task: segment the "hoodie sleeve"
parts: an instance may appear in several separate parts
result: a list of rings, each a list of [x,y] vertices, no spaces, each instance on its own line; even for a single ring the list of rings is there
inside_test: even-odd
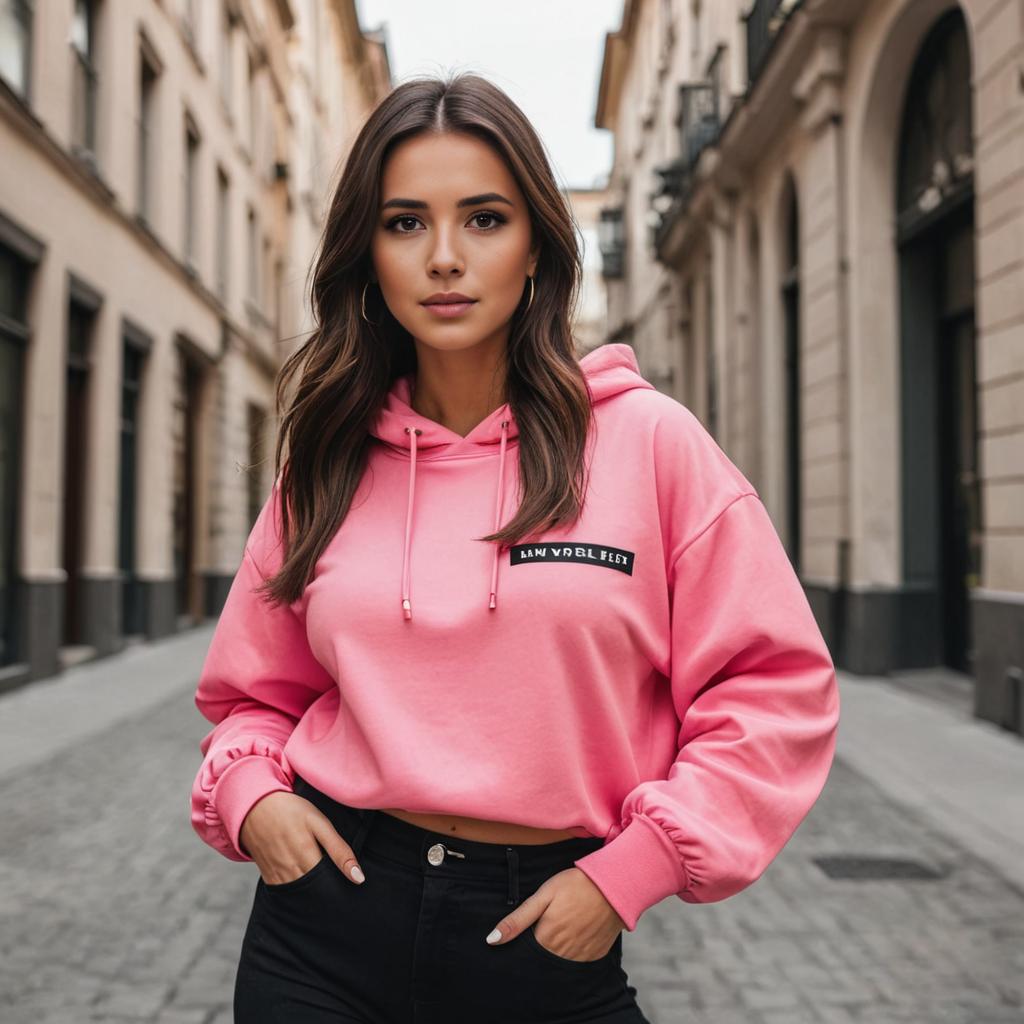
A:
[[[304,623],[293,604],[272,605],[252,590],[279,570],[281,559],[276,507],[279,493],[276,483],[250,533],[240,566],[230,588],[202,668],[194,701],[200,713],[214,725],[198,745],[204,758],[191,790],[191,823],[199,837],[230,860],[248,861],[252,859],[239,843],[239,833],[246,814],[262,796],[275,791],[291,791],[293,776],[283,757],[283,748],[302,715],[335,681],[314,656],[308,644]]]
[[[597,885],[631,931],[645,910],[673,893],[686,903],[708,903],[725,899],[753,883],[785,845],[821,793],[833,760],[839,703],[833,663],[798,578],[757,492],[734,494],[713,518],[673,556],[669,571],[671,662],[669,683],[680,724],[677,755],[665,778],[640,782],[624,798],[619,822],[602,848],[574,862]]]

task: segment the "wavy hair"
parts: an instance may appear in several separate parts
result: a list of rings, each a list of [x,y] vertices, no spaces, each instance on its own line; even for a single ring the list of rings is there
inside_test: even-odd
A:
[[[427,133],[467,133],[487,143],[507,164],[526,198],[534,241],[540,243],[534,300],[527,303],[528,287],[512,316],[504,360],[506,396],[519,430],[519,504],[515,516],[499,531],[477,539],[507,545],[578,518],[586,491],[585,453],[592,411],[587,384],[578,361],[570,322],[580,293],[582,266],[580,236],[567,199],[557,185],[541,140],[519,107],[499,87],[478,75],[464,72],[444,78],[418,76],[396,87],[373,109],[351,146],[331,202],[315,259],[310,293],[314,327],[306,341],[281,365],[276,384],[276,411],[281,423],[274,456],[284,554],[280,569],[259,588],[275,603],[298,601],[318,560],[346,516],[376,439],[369,432],[395,378],[417,367],[413,337],[389,312],[378,291],[367,290],[368,323],[360,314],[362,292],[372,266],[370,250],[380,201],[381,173],[390,151],[401,141]]]

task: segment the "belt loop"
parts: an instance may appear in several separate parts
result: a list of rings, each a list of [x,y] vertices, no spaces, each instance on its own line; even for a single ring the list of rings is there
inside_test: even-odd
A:
[[[359,813],[360,819],[360,823],[355,835],[349,844],[353,851],[353,854],[358,858],[361,852],[362,847],[371,826],[376,817],[379,812],[375,809],[369,808],[355,808]]]
[[[508,868],[508,893],[507,904],[512,905],[517,904],[519,900],[518,885],[518,855],[516,850],[510,846],[506,846],[506,853]]]

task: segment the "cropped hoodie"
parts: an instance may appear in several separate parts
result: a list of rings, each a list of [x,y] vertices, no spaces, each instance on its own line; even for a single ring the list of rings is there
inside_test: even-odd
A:
[[[517,495],[518,429],[509,404],[501,405],[463,436],[411,409],[409,376],[396,378],[371,431],[376,440],[350,508],[298,601],[273,607],[252,590],[282,565],[277,483],[259,513],[216,626],[195,694],[195,706],[214,726],[199,743],[203,758],[191,792],[191,823],[203,840],[230,860],[251,860],[238,839],[244,817],[256,802],[273,791],[291,791],[295,772],[335,799],[359,807],[450,813],[600,837],[604,844],[576,861],[632,931],[645,910],[671,894],[690,904],[723,900],[754,882],[784,846],[821,793],[833,759],[839,704],[833,661],[790,561],[757,492],[688,409],[643,379],[630,346],[608,343],[581,359],[595,417],[588,445],[589,485],[579,520],[508,548],[477,539],[511,520]]]

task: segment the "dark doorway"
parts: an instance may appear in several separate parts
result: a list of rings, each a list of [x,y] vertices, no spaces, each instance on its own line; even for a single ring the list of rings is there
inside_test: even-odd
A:
[[[137,636],[146,633],[146,620],[142,585],[138,577],[138,506],[137,502],[141,396],[148,351],[151,341],[134,328],[126,328],[122,342],[122,375],[121,398],[118,556],[122,579],[122,629],[125,636]]]
[[[200,399],[202,383],[202,370],[195,359],[179,348],[178,361],[179,368],[175,409],[174,442],[173,544],[176,585],[176,608],[179,629],[199,622],[202,613],[200,583],[196,570],[196,536],[197,468],[197,426],[200,413]]]
[[[87,643],[82,573],[84,558],[84,539],[86,488],[86,464],[89,440],[89,399],[90,349],[95,313],[93,309],[72,299],[68,308],[67,337],[67,369],[65,402],[63,564],[66,573],[62,643],[67,646]]]
[[[24,358],[30,335],[27,319],[28,291],[33,266],[6,247],[0,244],[0,667],[18,661],[17,638],[18,627],[16,593],[18,582],[17,554],[19,529],[18,500],[20,492],[20,454],[22,442],[22,393],[24,385]]]
[[[911,74],[903,116],[897,190],[901,318],[902,479],[904,578],[910,612],[898,657],[901,668],[941,664],[971,674],[974,664],[968,593],[980,580],[981,510],[977,437],[975,323],[974,208],[969,40],[962,15],[955,9],[937,21],[923,43]]]
[[[801,460],[800,323],[800,243],[799,212],[795,186],[791,178],[787,184],[784,206],[783,273],[781,288],[784,324],[784,438],[786,458],[786,545],[795,571],[799,574],[801,567],[802,501]]]

